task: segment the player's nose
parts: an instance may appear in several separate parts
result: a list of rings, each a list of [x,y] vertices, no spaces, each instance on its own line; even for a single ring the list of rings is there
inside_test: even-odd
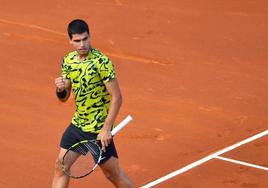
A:
[[[79,46],[82,47],[83,47],[85,43],[82,41],[81,40]]]

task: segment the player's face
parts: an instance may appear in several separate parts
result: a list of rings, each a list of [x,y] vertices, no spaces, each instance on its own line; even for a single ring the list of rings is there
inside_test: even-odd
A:
[[[90,48],[89,34],[86,32],[85,32],[81,34],[74,34],[72,35],[72,39],[70,39],[70,43],[72,44],[74,48],[78,53],[80,55],[87,55]]]

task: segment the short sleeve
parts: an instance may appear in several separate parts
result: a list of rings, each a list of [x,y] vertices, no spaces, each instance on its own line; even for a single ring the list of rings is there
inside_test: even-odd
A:
[[[108,57],[104,56],[103,56],[99,58],[97,62],[97,66],[99,74],[104,83],[105,83],[111,80],[116,78],[116,73],[113,65],[111,61]]]
[[[69,74],[70,71],[69,70],[70,68],[67,64],[65,60],[65,57],[62,61],[61,67],[62,71],[62,75],[63,79],[70,79]]]

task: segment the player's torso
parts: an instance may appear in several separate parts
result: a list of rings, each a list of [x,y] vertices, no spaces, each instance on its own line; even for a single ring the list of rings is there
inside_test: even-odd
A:
[[[97,55],[92,54],[87,58],[83,61],[78,61],[77,54],[74,53],[72,58],[69,58],[66,64],[69,76],[72,86],[73,93],[75,98],[76,112],[72,121],[75,124],[79,127],[88,127],[86,131],[92,131],[94,132],[98,130],[91,130],[91,128],[97,129],[97,127],[101,126],[107,116],[110,102],[110,97],[108,92],[98,72],[97,63],[100,59]]]

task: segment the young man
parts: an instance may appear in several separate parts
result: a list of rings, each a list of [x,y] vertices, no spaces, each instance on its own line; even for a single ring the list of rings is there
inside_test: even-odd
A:
[[[118,158],[115,146],[112,139],[111,130],[121,105],[122,101],[121,93],[114,68],[111,62],[106,56],[96,49],[91,47],[90,40],[90,34],[88,26],[86,22],[77,18],[68,24],[68,34],[72,45],[75,51],[71,52],[64,57],[62,64],[62,76],[55,79],[56,90],[56,94],[60,101],[64,102],[68,100],[71,90],[73,91],[76,107],[76,111],[72,119],[70,126],[65,130],[60,143],[60,152],[55,165],[55,171],[52,188],[64,188],[68,187],[69,179],[62,171],[60,162],[64,154],[69,147],[80,140],[89,139],[100,139],[103,152],[103,159],[100,164],[100,167],[107,178],[112,182],[115,187],[122,188],[131,188],[135,186],[119,167]]]

